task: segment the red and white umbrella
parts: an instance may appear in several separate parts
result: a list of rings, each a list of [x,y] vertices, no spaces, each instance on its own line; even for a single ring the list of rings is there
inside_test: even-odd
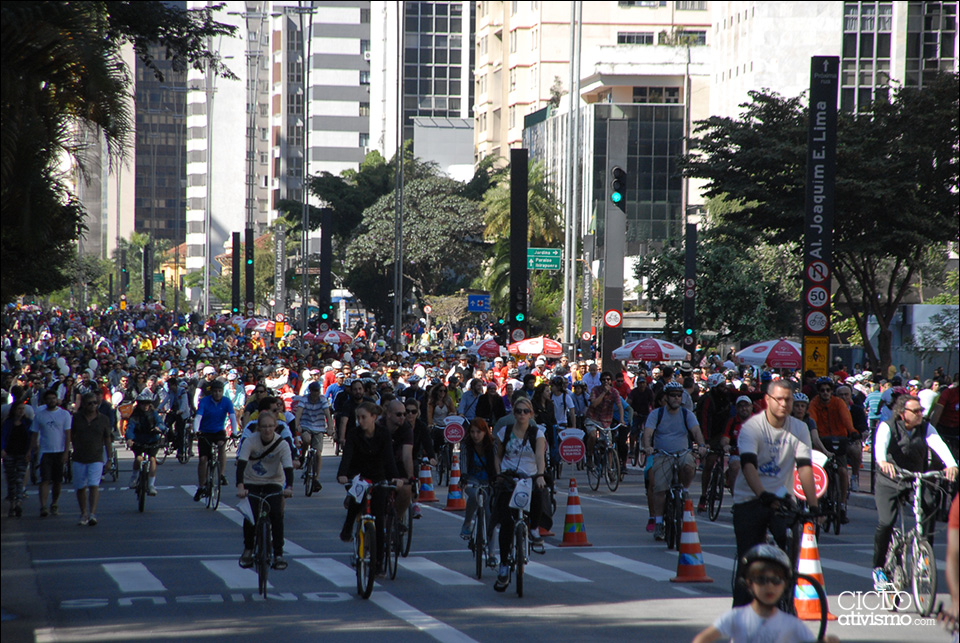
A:
[[[253,330],[260,332],[273,333],[275,328],[275,322],[271,320],[267,320],[258,320],[258,323],[254,326]]]
[[[256,327],[262,320],[254,318],[248,318],[241,325],[242,330],[255,330]]]
[[[492,338],[474,344],[468,349],[468,353],[484,358],[493,358],[501,356],[502,347]]]
[[[314,342],[318,341],[318,336],[313,333],[309,331],[307,331],[301,338],[307,341]]]
[[[618,360],[667,361],[686,360],[688,356],[687,350],[670,342],[653,338],[646,338],[628,343],[614,350],[612,354],[613,358]]]
[[[563,348],[560,342],[543,336],[525,339],[519,342],[509,344],[507,348],[510,353],[516,355],[541,355],[559,357],[563,355]]]
[[[230,317],[229,317],[225,315],[221,315],[215,320],[214,324],[219,325],[228,325],[230,322]]]
[[[761,366],[765,364],[770,368],[787,368],[792,369],[801,368],[802,362],[802,349],[799,343],[781,339],[779,340],[770,340],[749,346],[736,353],[740,363],[755,366]]]
[[[328,344],[350,344],[353,340],[352,336],[344,332],[337,330],[330,330],[316,334],[316,341]]]

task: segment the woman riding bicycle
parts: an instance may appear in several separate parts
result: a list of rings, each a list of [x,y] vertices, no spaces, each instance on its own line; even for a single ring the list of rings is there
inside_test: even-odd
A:
[[[446,386],[442,383],[437,383],[428,390],[426,408],[426,425],[431,428],[435,452],[439,452],[441,447],[444,442],[443,433],[444,419],[449,415],[456,414],[456,408]]]
[[[347,433],[337,479],[339,483],[346,484],[357,475],[373,483],[381,482],[390,479],[398,486],[404,485],[404,480],[400,479],[394,456],[392,437],[389,429],[384,425],[378,425],[377,420],[382,413],[382,407],[366,400],[358,406],[356,412],[357,427]],[[371,509],[375,518],[378,536],[376,540],[378,561],[383,560],[383,548],[385,541],[384,520],[388,495],[388,490],[381,487],[374,487],[371,492]],[[347,510],[346,520],[340,533],[341,542],[351,542],[354,522],[362,508],[358,502],[351,501]]]
[[[461,443],[463,464],[464,489],[467,495],[465,515],[460,537],[466,540],[470,538],[472,531],[472,524],[477,511],[477,485],[489,485],[493,483],[497,473],[495,461],[495,454],[493,438],[489,424],[483,418],[476,418],[470,422],[467,438]],[[489,503],[485,508],[486,515],[480,518],[489,521],[489,514],[491,509]]]
[[[891,418],[878,425],[874,442],[875,456],[880,473],[876,480],[875,501],[878,513],[878,525],[875,532],[873,581],[876,591],[888,589],[889,581],[883,568],[902,494],[902,488],[898,485],[896,467],[911,472],[926,472],[930,448],[946,463],[945,474],[950,481],[955,480],[958,472],[957,464],[950,451],[934,427],[923,418],[923,409],[918,397],[902,393],[893,404]],[[924,487],[922,502],[927,524],[923,526],[923,532],[932,540],[936,501],[932,486],[928,485]]]
[[[531,497],[529,515],[531,544],[542,547],[543,540],[538,532],[542,503],[540,490],[544,489],[546,484],[544,479],[546,442],[543,429],[533,422],[534,407],[531,401],[519,394],[513,402],[514,423],[500,429],[495,438],[496,470],[534,479],[534,487]],[[514,484],[509,478],[500,477],[497,481],[491,530],[499,524],[500,565],[494,589],[502,593],[509,586],[510,569],[506,562],[514,537],[514,524],[509,505]]]
[[[130,487],[135,487],[141,460],[146,455],[150,460],[148,495],[156,497],[156,456],[162,434],[167,431],[155,409],[156,405],[154,397],[147,393],[142,393],[138,396],[136,407],[127,424],[126,435],[127,447],[134,452],[136,459],[133,471]]]

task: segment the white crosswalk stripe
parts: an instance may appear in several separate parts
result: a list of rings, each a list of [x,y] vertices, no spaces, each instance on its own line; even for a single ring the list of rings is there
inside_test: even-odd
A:
[[[578,556],[619,569],[632,574],[642,576],[657,581],[666,581],[676,576],[676,572],[652,565],[607,552],[596,551],[592,552],[576,552]]]
[[[593,581],[541,563],[530,561],[525,567],[525,572],[531,576],[544,581],[554,583],[563,583],[567,582],[582,583],[588,583]]]
[[[226,559],[224,560],[206,560],[201,562],[203,566],[221,579],[228,589],[258,589],[258,576],[253,570],[240,568],[235,559]],[[272,588],[272,584],[268,583],[268,587]]]
[[[440,585],[476,585],[481,584],[477,580],[455,571],[451,570],[425,558],[419,557],[411,557],[409,558],[400,560],[400,565],[405,569],[420,575]]]
[[[350,566],[329,558],[295,558],[294,560],[305,567],[309,570],[325,579],[337,587],[352,587],[356,585],[356,571]]]
[[[148,570],[144,564],[137,562],[126,562],[124,563],[111,563],[101,565],[102,569],[108,574],[117,585],[120,591],[124,593],[153,592],[165,592],[166,588],[161,581]]]

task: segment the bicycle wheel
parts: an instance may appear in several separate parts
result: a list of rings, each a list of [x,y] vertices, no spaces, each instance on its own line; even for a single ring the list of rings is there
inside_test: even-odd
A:
[[[401,518],[401,523],[405,528],[405,533],[401,533],[402,547],[400,553],[402,557],[406,558],[409,554],[412,542],[413,525],[414,525],[412,504]]]
[[[310,497],[313,493],[313,468],[314,464],[313,461],[312,450],[308,450],[305,456],[306,461],[303,467],[303,477],[305,489],[305,496]]]
[[[478,507],[477,514],[474,520],[474,526],[473,545],[475,561],[475,571],[477,579],[482,579],[482,572],[485,565],[487,542],[485,509],[482,505]]]
[[[138,503],[138,511],[142,513],[145,507],[145,500],[147,493],[148,486],[147,471],[147,466],[141,465],[141,467],[138,478],[136,491]]]
[[[119,472],[118,453],[115,447],[112,447],[112,451],[110,469],[111,481],[116,482],[119,478]]]
[[[839,484],[837,484],[828,489],[828,493],[831,497],[830,503],[832,507],[832,521],[833,531],[835,535],[839,535],[841,531],[842,519],[842,508]]]
[[[928,541],[914,539],[910,548],[910,562],[912,591],[918,612],[923,617],[929,616],[933,609],[936,600],[937,576],[936,561],[932,547]]]
[[[190,461],[191,440],[189,432],[185,429],[184,429],[181,436],[181,441],[180,448],[178,452],[178,460],[181,464],[185,464]]]
[[[258,519],[257,532],[257,539],[259,546],[256,550],[256,562],[258,578],[258,586],[259,592],[265,599],[267,594],[268,578],[271,554],[270,550],[271,544],[271,528],[269,519],[262,516]]]
[[[598,490],[602,473],[603,462],[602,451],[594,449],[593,460],[592,464],[588,463],[586,467],[589,486],[592,490],[596,491]]]
[[[356,560],[357,589],[358,593],[362,598],[367,599],[371,595],[375,578],[376,552],[376,541],[375,524],[371,521],[363,521],[355,534],[357,562]]]
[[[708,516],[711,521],[716,521],[719,516],[722,505],[723,495],[723,472],[722,461],[718,461],[713,468],[708,488],[708,495],[707,499],[708,505]]]
[[[394,512],[387,516],[386,533],[386,540],[384,548],[385,566],[391,580],[396,578],[401,545],[398,527],[398,521]]]
[[[215,510],[217,510],[219,506],[221,494],[221,485],[220,480],[221,474],[218,460],[214,459],[213,464],[210,470],[211,479],[209,484],[211,492],[207,498],[208,508]]]
[[[527,549],[527,525],[522,521],[515,527],[515,561],[516,583],[516,589],[518,597],[523,597],[524,568],[526,563]]]
[[[795,586],[796,592],[800,594],[807,600],[817,600],[819,605],[820,623],[817,641],[823,640],[826,632],[828,616],[828,602],[827,597],[822,586],[817,579],[812,576],[806,574],[798,573]],[[793,599],[788,596],[788,609],[790,614],[795,615],[796,611]]]
[[[620,475],[621,471],[619,457],[616,449],[612,447],[608,447],[605,456],[606,460],[604,464],[606,483],[610,491],[614,492],[618,489],[621,479]]]
[[[672,522],[674,500],[673,502],[672,492],[668,490],[665,496],[662,519],[663,519],[664,533],[664,539],[668,548],[672,548],[673,536],[673,530],[674,528]]]
[[[205,494],[205,504],[208,509],[212,507],[214,491],[215,486],[219,483],[218,461],[215,455],[208,460],[206,475]]]

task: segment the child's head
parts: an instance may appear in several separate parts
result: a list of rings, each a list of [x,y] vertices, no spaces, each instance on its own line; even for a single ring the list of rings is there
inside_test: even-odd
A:
[[[741,562],[743,576],[748,589],[755,600],[768,607],[775,606],[780,599],[785,589],[787,580],[791,577],[789,560],[785,553],[775,546],[764,544],[760,544],[750,549],[744,556]]]

